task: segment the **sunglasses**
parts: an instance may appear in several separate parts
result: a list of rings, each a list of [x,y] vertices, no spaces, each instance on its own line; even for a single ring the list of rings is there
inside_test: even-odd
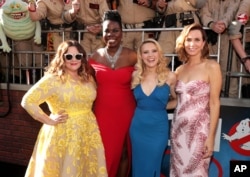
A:
[[[72,60],[73,58],[74,56],[75,58],[75,59],[79,60],[83,59],[83,54],[81,53],[74,54],[66,53],[68,54],[64,54],[65,59],[68,60]]]

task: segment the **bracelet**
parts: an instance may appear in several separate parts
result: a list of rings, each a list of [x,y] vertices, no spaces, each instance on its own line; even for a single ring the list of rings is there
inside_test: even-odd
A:
[[[250,60],[250,56],[245,57],[241,58],[242,63],[244,63],[248,60]]]

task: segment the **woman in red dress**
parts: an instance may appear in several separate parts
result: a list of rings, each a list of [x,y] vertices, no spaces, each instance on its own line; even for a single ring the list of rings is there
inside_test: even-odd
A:
[[[131,79],[135,64],[137,59],[136,52],[121,45],[122,33],[121,17],[117,11],[108,11],[104,14],[103,21],[103,39],[106,44],[104,48],[99,49],[90,57],[89,62],[95,71],[97,86],[97,96],[94,107],[94,111],[99,125],[105,150],[106,160],[109,177],[128,176],[130,163],[127,163],[130,159],[124,151],[124,144],[126,145],[128,154],[130,154],[128,132],[135,107],[135,102],[131,87]],[[120,159],[123,167],[119,169]]]

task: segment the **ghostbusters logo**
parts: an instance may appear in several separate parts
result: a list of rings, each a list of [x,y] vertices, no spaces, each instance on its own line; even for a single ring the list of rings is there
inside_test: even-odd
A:
[[[242,13],[244,14],[239,14],[237,18],[237,20],[243,24],[246,24],[249,19],[250,18],[246,15],[248,14]]]
[[[223,133],[223,138],[229,141],[230,144],[232,148],[233,149],[238,153],[242,155],[250,156],[250,120],[249,118],[245,118],[247,119],[242,120],[238,123],[237,123],[232,127],[228,133],[228,134]]]

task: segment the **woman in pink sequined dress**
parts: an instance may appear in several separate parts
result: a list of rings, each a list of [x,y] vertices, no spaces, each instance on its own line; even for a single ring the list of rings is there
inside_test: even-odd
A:
[[[207,177],[210,160],[213,153],[214,142],[216,130],[220,109],[220,94],[222,82],[220,66],[214,59],[208,59],[209,52],[205,34],[203,27],[197,24],[193,24],[185,27],[177,39],[176,48],[176,53],[183,64],[176,69],[177,79],[176,91],[178,99],[177,105],[172,123],[171,136],[171,156],[170,177],[190,177],[196,176]]]

